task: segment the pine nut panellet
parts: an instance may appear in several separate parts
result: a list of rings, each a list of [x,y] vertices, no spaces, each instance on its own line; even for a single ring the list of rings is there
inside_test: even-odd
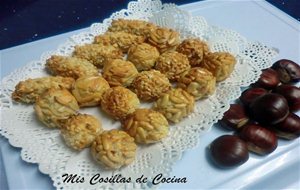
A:
[[[168,122],[164,116],[160,113],[151,109],[137,109],[134,113],[130,114],[122,123],[122,127],[128,134],[134,138],[137,143],[146,144],[154,143],[159,141],[161,140],[167,136],[169,131],[169,127]]]
[[[117,129],[114,129],[109,131],[105,131],[96,137],[91,147],[91,153],[94,159],[101,165],[106,169],[119,169],[120,167],[128,165],[134,161],[136,156],[136,152],[137,146],[134,141],[134,139],[125,132]]]
[[[176,123],[180,122],[180,121],[194,111],[195,101],[194,97],[181,88],[176,88],[178,89],[172,89],[166,93],[161,96],[154,104],[153,106],[154,110],[155,110],[161,113],[170,121]]]

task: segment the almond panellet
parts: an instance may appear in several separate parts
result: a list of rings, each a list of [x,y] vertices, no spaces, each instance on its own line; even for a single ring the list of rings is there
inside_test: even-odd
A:
[[[61,124],[61,134],[65,141],[68,146],[76,150],[81,150],[87,147],[89,147],[94,140],[96,136],[97,136],[104,131],[103,130],[101,126],[101,124],[98,120],[98,119],[91,115],[85,114],[80,114],[69,117],[66,121]]]
[[[51,74],[56,75],[67,77],[71,77],[75,79],[85,76],[93,76],[98,75],[98,70],[93,64],[88,61],[84,59],[74,57],[62,56],[54,55],[50,57],[52,58],[47,59],[46,63],[46,67]]]
[[[108,83],[103,77],[99,76],[88,76],[86,77],[82,77],[77,79],[73,85],[72,88],[72,93],[78,102],[78,103],[80,107],[93,106],[100,105],[100,104],[102,97],[106,90],[108,90],[110,87]]]
[[[79,109],[79,107],[75,98],[68,90],[64,89],[55,89],[51,88],[44,93],[40,96],[38,97],[35,105],[34,108],[38,117],[38,119],[48,127],[53,128],[60,128],[60,126],[61,122],[67,119],[71,116],[76,114]]]
[[[49,77],[44,77],[32,79],[28,79],[24,81],[21,81],[16,85],[15,90],[12,94],[13,101],[14,100],[20,102],[29,103],[33,103],[36,101],[37,97],[44,93],[47,90],[51,88],[56,89],[64,88],[70,90],[75,80],[74,79],[70,77],[52,76],[47,76]]]
[[[208,46],[207,43],[199,39],[189,38],[191,39],[187,39],[183,40],[181,44],[177,47],[176,51],[183,54],[187,56],[188,59],[191,66],[199,66],[204,56],[205,55],[210,51]]]
[[[103,64],[109,63],[111,60],[116,59],[121,59],[123,58],[123,54],[121,50],[120,49],[110,45],[96,44],[87,44],[85,45],[79,46],[75,46],[75,49],[73,53],[73,56],[88,60],[90,62],[96,66],[97,67],[101,67],[105,65]]]
[[[104,65],[103,72],[103,76],[108,82],[112,87],[117,86],[126,86],[124,87],[130,86],[132,82],[138,73],[138,72],[134,64],[129,61],[127,61],[120,59],[115,59],[109,63]]]
[[[128,49],[132,46],[134,45],[143,43],[145,39],[143,36],[140,36],[125,32],[119,31],[121,32],[108,32],[104,34],[96,36],[94,40],[94,43],[97,44],[110,45],[115,47],[121,49],[123,53],[127,53]]]
[[[120,19],[116,19],[118,20],[113,20],[110,27],[107,30],[111,32],[122,31],[145,37],[146,39],[149,35],[150,31],[154,30],[156,27],[155,25],[149,22],[144,21],[140,20],[136,20]]]
[[[155,47],[150,45],[146,43],[142,43],[142,44],[135,45],[133,46],[129,49],[127,59],[133,63],[139,72],[140,71],[149,70],[154,67],[156,61],[159,56],[160,55],[158,51]]]
[[[186,74],[178,80],[178,87],[182,88],[195,97],[196,101],[198,99],[206,98],[214,93],[216,88],[216,79],[211,72],[203,68],[197,67],[193,67],[195,68],[190,69],[187,74]]]
[[[169,51],[175,50],[176,48],[180,43],[180,37],[179,33],[171,29],[158,27],[153,30],[150,31],[148,39],[148,43],[149,43],[158,49],[160,53],[163,53]]]

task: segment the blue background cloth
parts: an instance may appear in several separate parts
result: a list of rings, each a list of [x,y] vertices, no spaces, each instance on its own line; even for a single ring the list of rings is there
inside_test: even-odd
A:
[[[0,0],[0,49],[3,49],[30,42],[47,37],[78,29],[87,27],[96,22],[100,22],[104,19],[108,17],[114,12],[126,8],[129,0],[54,0]],[[300,0],[267,0],[271,3],[296,19],[300,21],[300,13],[299,9],[300,5]],[[188,3],[197,2],[194,0],[162,0],[163,3],[169,3],[171,2],[179,5]]]

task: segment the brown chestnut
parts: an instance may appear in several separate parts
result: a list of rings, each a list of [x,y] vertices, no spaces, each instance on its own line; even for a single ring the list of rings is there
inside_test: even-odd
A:
[[[279,76],[280,81],[283,83],[296,82],[300,81],[300,66],[296,63],[290,60],[286,59],[283,59],[279,60],[272,65],[272,69],[276,70]]]
[[[249,154],[247,146],[247,144],[237,136],[231,135],[223,135],[214,140],[210,145],[210,150],[211,156],[214,162],[219,166],[225,167],[229,167],[238,166],[246,162],[249,158]]]
[[[266,94],[268,91],[266,89],[262,88],[250,88],[246,90],[241,94],[240,100],[246,107],[250,105],[255,99],[262,95]]]
[[[299,110],[300,110],[300,88],[292,85],[280,85],[273,91],[276,93],[280,94],[285,97],[288,103],[289,107],[291,111],[295,112]]]
[[[250,114],[253,119],[261,124],[269,125],[276,124],[282,121],[286,118],[289,113],[289,109],[288,104],[285,98],[281,95],[273,93],[267,93],[255,99],[250,105]]]
[[[248,149],[253,152],[258,153],[256,154],[263,155],[268,154],[274,151],[277,147],[277,137],[275,133],[257,124],[250,124],[245,126],[244,126],[239,134],[241,139],[243,139],[248,145]]]
[[[253,84],[254,87],[259,87],[267,89],[272,89],[276,87],[280,82],[279,77],[276,71],[270,68],[268,68],[263,70],[259,78],[256,83]]]
[[[221,126],[228,129],[234,130],[238,129],[243,126],[248,122],[249,118],[247,117],[243,106],[238,104],[231,104],[229,110],[228,110],[224,113],[223,117],[220,121]]]
[[[276,131],[277,136],[287,139],[294,139],[300,136],[300,117],[293,113],[290,113],[286,118],[285,120],[271,127]]]

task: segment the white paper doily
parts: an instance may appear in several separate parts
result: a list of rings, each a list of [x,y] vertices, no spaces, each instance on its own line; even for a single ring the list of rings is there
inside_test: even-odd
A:
[[[176,161],[181,158],[183,152],[196,146],[200,135],[210,129],[212,125],[218,121],[229,107],[230,101],[238,98],[241,92],[241,87],[245,87],[254,82],[260,74],[262,69],[271,66],[273,59],[277,54],[275,50],[257,42],[249,42],[242,36],[236,32],[213,26],[208,25],[203,17],[193,17],[172,4],[163,4],[157,0],[142,0],[135,2],[129,2],[128,8],[115,13],[101,23],[96,23],[91,26],[89,31],[71,37],[54,52],[45,52],[38,61],[30,62],[25,66],[16,70],[2,80],[0,97],[1,115],[1,121],[0,134],[7,138],[11,145],[22,148],[21,155],[23,160],[32,163],[37,163],[41,172],[49,175],[58,189],[124,189],[157,188],[151,182],[143,184],[135,183],[135,179],[143,175],[150,179],[160,173],[167,177]],[[71,55],[75,45],[91,43],[94,37],[106,31],[112,20],[117,18],[149,20],[157,24],[175,29],[180,32],[182,38],[191,37],[198,37],[207,41],[212,51],[227,51],[235,55],[238,61],[234,71],[228,79],[218,84],[214,95],[205,100],[197,101],[194,113],[183,121],[178,124],[171,126],[169,136],[161,142],[148,146],[139,146],[137,153],[136,161],[127,167],[114,171],[106,171],[100,168],[91,157],[88,149],[78,152],[73,151],[65,145],[60,135],[59,130],[46,128],[37,120],[32,105],[19,104],[12,101],[10,97],[16,84],[21,80],[49,75],[44,71],[44,65],[47,58],[54,54],[65,55]],[[119,174],[126,178],[131,177],[133,183],[98,183],[94,185],[89,185],[89,179],[96,174],[100,174],[103,177],[109,177]],[[92,114],[100,118],[105,129],[120,128],[120,123],[109,119],[103,116],[99,108],[87,108],[80,111]],[[85,178],[85,183],[63,183],[62,175],[66,173],[79,175]]]

